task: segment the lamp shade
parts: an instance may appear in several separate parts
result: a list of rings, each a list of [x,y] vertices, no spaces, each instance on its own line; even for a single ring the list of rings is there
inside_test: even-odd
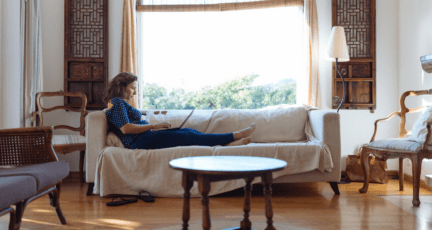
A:
[[[328,58],[334,62],[337,57],[339,62],[345,62],[350,60],[349,54],[344,31],[344,28],[340,26],[334,26],[332,29],[327,49]]]

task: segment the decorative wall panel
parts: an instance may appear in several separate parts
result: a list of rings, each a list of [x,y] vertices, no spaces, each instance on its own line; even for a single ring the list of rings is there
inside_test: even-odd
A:
[[[64,90],[67,92],[75,92],[79,91],[85,93],[87,97],[88,103],[87,109],[101,109],[106,106],[102,101],[103,93],[108,83],[108,0],[65,0],[65,77]],[[68,105],[73,105],[75,101],[66,101],[72,99],[65,99],[65,104]]]
[[[375,28],[376,23],[375,0],[333,0],[333,26],[340,26],[344,27],[350,58],[350,62],[340,62],[338,67],[341,71],[343,75],[347,92],[346,97],[341,109],[369,109],[373,112],[376,107],[376,33]],[[337,108],[338,103],[343,94],[343,87],[341,79],[336,73],[335,64],[333,64],[333,108]]]

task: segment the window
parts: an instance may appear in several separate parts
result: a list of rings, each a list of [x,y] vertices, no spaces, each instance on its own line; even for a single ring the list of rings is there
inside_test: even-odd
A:
[[[299,7],[281,7],[264,9],[235,11],[213,12],[149,12],[139,13],[138,28],[138,35],[139,56],[141,105],[143,109],[219,109],[226,108],[251,109],[280,104],[293,104],[297,102],[298,89],[297,85],[304,79],[304,62],[302,48],[302,15]]]

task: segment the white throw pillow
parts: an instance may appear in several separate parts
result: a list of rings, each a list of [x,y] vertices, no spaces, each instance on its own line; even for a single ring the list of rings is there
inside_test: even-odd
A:
[[[432,122],[432,106],[429,106],[415,123],[412,130],[412,135],[407,139],[412,140],[421,143],[425,143],[426,141],[428,129],[427,131],[427,124],[428,122]],[[427,142],[429,143],[427,144],[432,144],[432,138],[430,138]]]
[[[124,148],[124,146],[122,142],[118,136],[114,133],[113,132],[109,132],[107,136],[107,145],[110,146],[120,147]]]

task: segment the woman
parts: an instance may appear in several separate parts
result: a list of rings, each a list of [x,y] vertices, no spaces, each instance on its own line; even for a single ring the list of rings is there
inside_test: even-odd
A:
[[[136,86],[137,76],[131,73],[124,72],[119,74],[111,81],[108,89],[105,94],[104,102],[109,104],[106,113],[110,128],[121,140],[126,147],[130,149],[156,149],[180,146],[198,145],[205,146],[225,145],[229,146],[244,145],[251,142],[250,135],[255,131],[255,125],[254,123],[249,127],[237,132],[224,134],[206,134],[190,128],[184,128],[179,130],[153,131],[155,129],[171,128],[171,124],[167,122],[162,122],[154,124],[150,124],[146,121],[141,119],[141,113],[136,109],[129,105],[125,100],[130,100],[136,93]]]

